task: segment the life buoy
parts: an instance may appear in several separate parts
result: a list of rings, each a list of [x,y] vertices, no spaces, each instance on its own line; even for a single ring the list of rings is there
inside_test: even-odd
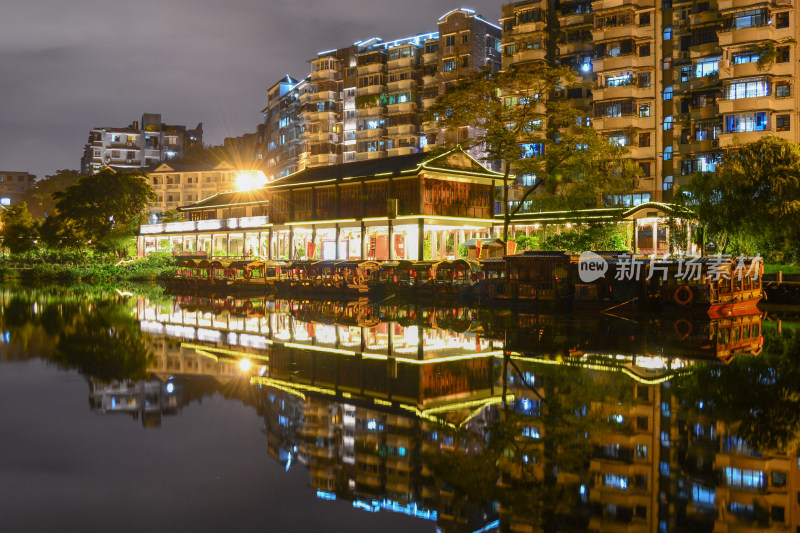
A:
[[[678,304],[685,307],[689,306],[692,302],[694,297],[693,290],[688,286],[684,285],[677,288],[674,293],[673,296],[674,301]]]
[[[684,339],[690,336],[692,332],[693,328],[691,322],[684,318],[681,318],[676,321],[674,325],[675,332],[680,338]]]

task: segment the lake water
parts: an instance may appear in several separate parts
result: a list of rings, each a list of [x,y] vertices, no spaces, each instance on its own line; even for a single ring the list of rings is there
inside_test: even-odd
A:
[[[798,529],[800,525],[800,327],[797,310],[761,310],[742,316],[711,320],[698,315],[561,314],[556,311],[448,308],[389,301],[379,304],[165,296],[153,288],[129,291],[80,288],[0,289],[0,531],[382,531],[742,531],[751,528]]]

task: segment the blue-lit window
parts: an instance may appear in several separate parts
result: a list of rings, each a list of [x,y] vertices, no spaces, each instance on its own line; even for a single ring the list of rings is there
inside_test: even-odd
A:
[[[663,100],[672,100],[673,96],[673,87],[674,86],[670,85],[666,87],[665,88],[663,92]]]
[[[748,470],[729,467],[725,467],[724,472],[725,481],[728,487],[745,488],[759,490],[764,488],[766,481],[764,472],[756,470]]]
[[[664,149],[663,156],[663,161],[672,160],[673,156],[673,147],[671,146],[666,146]]]
[[[692,484],[692,498],[694,502],[704,504],[708,504],[713,505],[715,502],[716,491],[715,488],[710,488],[695,484]]]
[[[663,130],[665,131],[672,130],[673,128],[673,115],[669,115],[664,118],[663,125]]]
[[[755,112],[753,113],[743,113],[725,116],[725,130],[727,133],[738,132],[743,132],[764,131],[768,129],[768,116],[767,112]]]
[[[455,70],[456,66],[456,64],[455,60],[451,59],[449,60],[445,60],[443,64],[443,71],[445,72],[449,72]]]
[[[710,60],[706,59],[707,60],[699,61],[695,66],[695,70],[694,74],[696,78],[707,76],[714,74],[718,74],[718,64],[719,58],[715,58]]]
[[[769,96],[770,92],[770,82],[765,78],[756,78],[752,79],[741,80],[727,84],[725,87],[725,99],[729,100]]]
[[[605,474],[604,479],[604,486],[609,487],[617,488],[625,491],[628,487],[628,477],[614,474]]]
[[[527,438],[538,439],[540,438],[540,433],[538,428],[534,426],[522,426],[522,436]]]
[[[521,158],[530,158],[540,156],[544,153],[544,143],[526,143],[519,145],[522,151]]]
[[[760,57],[760,53],[752,51],[742,51],[744,52],[733,53],[733,64],[743,64],[753,62],[757,62]]]
[[[668,26],[664,28],[663,33],[663,39],[666,40],[671,40],[672,36],[672,26]]]

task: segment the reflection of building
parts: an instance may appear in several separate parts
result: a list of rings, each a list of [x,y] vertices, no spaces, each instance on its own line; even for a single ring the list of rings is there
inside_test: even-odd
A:
[[[161,114],[144,113],[140,122],[136,121],[124,128],[106,127],[92,129],[81,160],[81,173],[91,174],[106,166],[129,171],[152,167],[163,161],[175,158],[180,159],[186,155],[186,150],[193,147],[202,148],[202,122],[193,130],[181,125],[167,125],[161,122]]]
[[[24,193],[33,187],[36,176],[25,172],[20,172],[0,171],[0,205],[6,206],[9,205],[15,205],[21,203]]]
[[[485,168],[458,148],[439,156],[416,154],[304,170],[273,182],[260,192],[265,196],[261,201],[239,194],[221,195],[180,209],[187,214],[187,222],[161,226],[141,226],[138,253],[143,254],[153,250],[158,242],[180,240],[191,249],[203,249],[203,242],[213,243],[212,254],[220,249],[227,252],[229,240],[237,239],[237,246],[231,255],[242,255],[251,247],[260,255],[273,259],[296,259],[307,255],[308,243],[316,243],[316,257],[327,259],[369,258],[378,259],[420,259],[456,255],[459,245],[474,236],[487,235],[491,229],[494,186],[502,176]],[[240,225],[225,219],[225,212],[239,211],[240,217],[251,217],[267,208],[268,220],[255,227],[267,241],[249,242]],[[202,230],[213,225],[213,230]]]
[[[160,426],[162,416],[176,414],[182,405],[181,390],[172,382],[163,382],[158,380],[144,381],[113,381],[107,384],[91,379],[90,384],[90,403],[93,410],[106,414],[124,413],[132,416],[134,420],[140,419],[145,427]]]

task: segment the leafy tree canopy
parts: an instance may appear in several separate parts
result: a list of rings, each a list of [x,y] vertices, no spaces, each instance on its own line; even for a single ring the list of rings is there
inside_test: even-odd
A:
[[[81,177],[76,170],[62,169],[53,174],[35,182],[34,186],[26,191],[25,198],[32,216],[39,219],[55,214],[56,209],[55,205],[55,201],[52,197],[53,193],[63,191],[78,182]]]
[[[727,153],[717,172],[696,175],[689,184],[679,190],[675,200],[692,208],[705,225],[709,236],[716,241],[721,252],[753,254],[758,253],[775,262],[800,261],[800,225],[796,222],[800,211],[800,145],[774,136],[767,136]]]
[[[39,223],[33,218],[28,210],[26,203],[8,206],[3,210],[0,219],[2,222],[2,230],[0,233],[3,238],[3,246],[7,248],[11,253],[21,253],[29,251],[33,249],[39,236]]]
[[[427,119],[433,120],[444,133],[446,142],[460,142],[468,148],[477,147],[484,152],[484,160],[502,162],[505,172],[503,197],[506,238],[510,217],[521,209],[524,201],[530,201],[534,209],[581,208],[597,204],[605,194],[631,192],[639,168],[625,157],[628,152],[624,147],[613,145],[599,135],[588,123],[585,112],[558,95],[575,82],[575,76],[567,67],[550,67],[542,63],[515,67],[496,73],[485,70],[474,74],[440,96],[428,112]],[[509,206],[508,195],[511,174],[536,176],[533,184],[525,189],[514,207]],[[470,131],[466,139],[458,133],[466,128]]]
[[[141,172],[120,172],[106,168],[93,175],[84,177],[64,191],[54,193],[52,197],[56,200],[57,216],[51,234],[86,242],[101,251],[119,251],[125,248],[127,242],[134,233],[137,226],[145,220],[147,205],[156,199],[156,195]]]

